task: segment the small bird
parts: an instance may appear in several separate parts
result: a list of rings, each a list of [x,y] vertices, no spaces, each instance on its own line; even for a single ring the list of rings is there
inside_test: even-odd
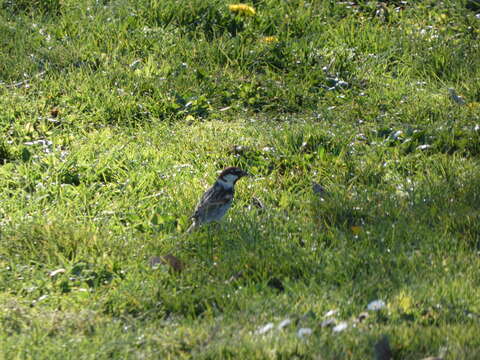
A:
[[[191,218],[193,221],[192,225],[188,228],[187,232],[191,232],[193,231],[203,224],[220,220],[226,213],[232,204],[234,195],[234,188],[236,181],[242,177],[248,176],[248,173],[237,167],[228,167],[221,172],[213,186],[208,189],[203,195],[198,204]]]

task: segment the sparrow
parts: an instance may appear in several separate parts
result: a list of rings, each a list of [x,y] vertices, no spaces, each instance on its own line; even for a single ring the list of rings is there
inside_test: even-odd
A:
[[[213,185],[202,196],[191,218],[193,220],[192,225],[188,228],[187,232],[191,232],[195,230],[203,224],[220,220],[226,213],[232,204],[234,196],[234,187],[236,183],[241,177],[248,176],[248,173],[237,167],[228,167],[222,171]]]

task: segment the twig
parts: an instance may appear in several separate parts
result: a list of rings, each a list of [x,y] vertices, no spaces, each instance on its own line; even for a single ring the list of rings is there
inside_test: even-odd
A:
[[[29,78],[22,81],[16,83],[4,85],[8,88],[18,88],[28,84],[32,79],[39,78],[45,75],[46,71],[43,71]]]

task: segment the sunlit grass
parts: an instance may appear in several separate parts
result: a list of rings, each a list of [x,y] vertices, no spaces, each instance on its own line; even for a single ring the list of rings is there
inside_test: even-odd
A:
[[[480,351],[478,336],[480,305],[478,292],[480,224],[480,147],[478,18],[460,2],[394,4],[287,1],[262,1],[245,4],[195,0],[182,6],[173,1],[97,1],[2,2],[0,42],[6,51],[0,52],[0,190],[0,345],[5,358],[318,358],[372,359],[376,342],[387,334],[394,359],[417,359],[441,354],[446,359],[476,359]],[[185,234],[194,205],[222,168],[235,165],[247,169],[254,177],[239,181],[234,205],[222,223],[209,225],[194,234]],[[180,273],[166,263],[150,267],[151,258],[170,254],[186,264]],[[347,328],[338,333],[324,323],[330,310],[335,310],[335,324],[346,322]],[[386,307],[362,314],[373,300],[382,300]],[[464,98],[465,105],[452,100],[449,87]],[[242,6],[251,16],[232,11],[231,5]],[[284,319],[292,321],[282,329],[277,328]]]

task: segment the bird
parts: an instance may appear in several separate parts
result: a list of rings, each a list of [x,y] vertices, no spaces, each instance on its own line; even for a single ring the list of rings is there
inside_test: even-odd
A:
[[[238,167],[226,167],[220,174],[213,185],[204,193],[196,207],[195,211],[191,217],[192,221],[192,225],[187,229],[187,233],[194,231],[200,226],[207,223],[220,220],[226,213],[231,206],[233,201],[236,182],[241,178],[250,175],[246,172]]]

